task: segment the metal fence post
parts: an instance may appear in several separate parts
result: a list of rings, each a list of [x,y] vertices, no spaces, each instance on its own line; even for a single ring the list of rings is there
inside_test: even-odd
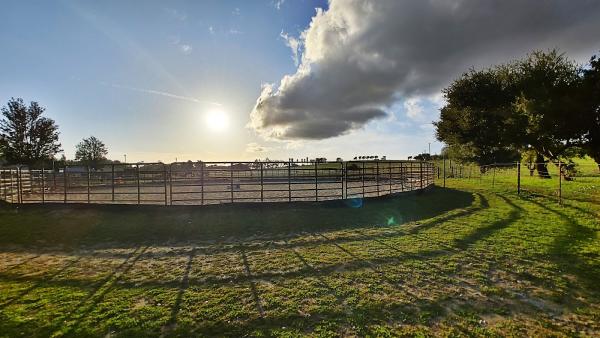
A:
[[[11,203],[14,203],[14,197],[15,193],[14,188],[12,169],[10,169],[9,172],[10,185],[11,195]],[[18,192],[17,193],[18,195]]]
[[[204,193],[205,175],[207,175],[206,170],[206,164],[203,162],[202,161],[201,168],[201,205],[204,205]],[[171,199],[172,201],[172,196]]]
[[[365,163],[363,160],[362,165],[362,172],[361,176],[362,186],[362,196],[364,199],[365,195],[365,183],[364,179],[365,173]]]
[[[493,174],[492,187],[496,186],[495,185],[495,172],[496,174],[495,166],[495,162],[492,167],[493,171]]]
[[[318,163],[316,159],[315,160],[314,172],[315,176],[315,201],[318,201]]]
[[[169,168],[169,204],[172,205],[173,203],[173,193],[172,168],[172,163],[170,163]],[[201,204],[203,204],[203,200],[201,198]],[[202,183],[203,176],[201,176],[201,181]],[[202,164],[201,169],[202,171],[203,165],[203,164]],[[203,172],[200,173],[203,175]],[[203,197],[203,193],[201,196]]]
[[[115,200],[115,177],[114,164],[115,163],[111,164],[111,192],[112,202],[116,201]]]
[[[264,200],[264,194],[263,169],[263,163],[261,160],[260,165],[260,197],[262,203]]]
[[[379,178],[379,163],[377,160],[376,165],[376,184],[377,196],[380,196]]]
[[[63,170],[64,192],[64,203],[67,203],[67,193],[68,181],[67,183],[68,175],[68,165],[65,165],[65,166]]]
[[[401,192],[404,192],[405,188],[405,184],[404,169],[404,162],[400,162],[400,178],[401,188]]]
[[[443,162],[443,187],[446,187],[446,160],[444,157]]]
[[[166,164],[163,163],[163,174],[164,192],[164,201],[166,207],[168,204],[167,184],[167,171]]]
[[[19,200],[18,178],[18,172],[19,171],[15,170],[15,176],[13,181],[12,169],[10,174],[11,178],[11,193],[12,191],[11,198],[11,203],[14,203],[15,193],[16,191],[17,204]],[[16,184],[16,188],[15,186]]]
[[[559,159],[559,185],[558,194],[559,204],[562,205],[562,163]]]
[[[521,161],[517,162],[517,191],[519,195],[521,191]]]
[[[347,164],[346,162],[342,162],[341,164],[342,176],[341,174],[342,180],[342,199],[347,199]]]
[[[291,202],[291,161],[292,160],[288,161],[288,202]]]
[[[87,181],[87,203],[90,203],[90,169],[89,164],[87,167],[86,165]]]
[[[0,186],[2,190],[3,198],[3,200],[7,202],[7,194],[5,180],[5,172],[4,170],[0,170]]]
[[[22,202],[22,188],[21,173],[21,169],[19,166],[17,169],[17,200],[20,205]]]
[[[230,202],[233,203],[234,199],[234,195],[233,190],[234,192],[233,169],[233,162],[231,162],[230,165]]]
[[[419,188],[422,189],[423,189],[423,163],[421,160],[419,163]]]
[[[140,188],[140,177],[139,164],[136,164],[136,171],[137,189],[137,203],[139,206],[141,197]]]
[[[41,177],[42,193],[42,204],[46,203],[45,202],[45,184],[44,169],[44,165],[42,165]]]
[[[388,162],[389,172],[389,194],[392,194],[392,162]]]

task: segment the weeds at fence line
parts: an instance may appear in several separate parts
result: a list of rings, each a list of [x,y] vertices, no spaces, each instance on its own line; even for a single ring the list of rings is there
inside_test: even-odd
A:
[[[159,204],[169,205],[184,204],[209,204],[251,202],[279,202],[312,201],[373,197],[426,188],[434,183],[435,165],[430,162],[406,161],[350,161],[342,162],[298,163],[290,162],[181,162],[169,164],[157,163],[111,164],[94,169],[87,166],[70,165],[56,170],[0,169],[2,196],[3,200],[12,203],[72,203]]]

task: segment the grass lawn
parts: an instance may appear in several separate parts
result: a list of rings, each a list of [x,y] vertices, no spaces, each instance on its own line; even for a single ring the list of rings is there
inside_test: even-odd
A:
[[[0,336],[300,336],[509,336],[600,336],[600,189],[590,188],[559,206],[554,198],[526,192],[517,197],[509,181],[498,180],[492,189],[476,180],[447,180],[447,188],[434,188],[426,193],[390,198],[343,203],[209,206],[205,207],[106,206],[0,206]]]

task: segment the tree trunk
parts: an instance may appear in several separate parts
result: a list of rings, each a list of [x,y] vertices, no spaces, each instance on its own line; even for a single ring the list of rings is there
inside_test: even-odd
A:
[[[538,174],[539,178],[551,178],[551,177],[548,170],[547,164],[544,159],[543,155],[542,155],[538,153],[536,156],[536,164],[535,164]]]
[[[535,176],[534,175],[535,169],[535,167],[530,161],[527,167],[529,171],[531,177]]]

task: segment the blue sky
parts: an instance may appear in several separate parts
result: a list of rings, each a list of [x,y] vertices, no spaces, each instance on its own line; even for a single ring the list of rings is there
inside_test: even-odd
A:
[[[240,157],[253,136],[244,126],[263,82],[277,81],[283,74],[293,72],[295,68],[290,51],[279,36],[282,31],[296,34],[308,24],[317,7],[327,5],[317,1],[283,3],[278,10],[272,1],[212,1],[208,2],[92,1],[61,2],[41,1],[3,1],[3,18],[0,22],[0,41],[3,51],[0,57],[0,97],[3,106],[10,97],[39,101],[60,127],[62,144],[67,157],[73,156],[75,144],[83,137],[94,135],[105,141],[113,158],[122,158],[122,153],[128,153],[130,160],[173,160],[178,153],[180,159],[196,158],[231,159]],[[234,115],[231,128],[243,136],[215,135],[203,129],[201,118],[194,118],[212,105],[125,89],[127,87],[145,89],[222,103],[229,114]],[[211,154],[225,152],[223,156]]]
[[[125,153],[129,161],[219,160],[286,159],[290,157],[348,157],[376,154],[400,159],[424,151],[431,141],[432,153],[440,150],[432,125],[443,102],[439,92],[451,79],[472,66],[485,66],[514,57],[521,57],[533,47],[561,48],[583,62],[598,46],[598,38],[587,37],[575,44],[570,34],[572,26],[587,30],[598,26],[594,17],[574,23],[568,20],[559,21],[550,10],[548,18],[558,22],[556,27],[538,22],[538,32],[521,40],[508,38],[515,32],[491,36],[491,41],[467,41],[471,54],[467,57],[456,54],[460,47],[448,54],[442,42],[454,39],[461,44],[472,32],[458,32],[453,36],[432,40],[419,32],[440,30],[436,16],[422,27],[410,21],[445,10],[436,7],[414,9],[400,1],[388,1],[394,8],[376,13],[386,1],[365,1],[331,2],[311,0],[217,1],[12,1],[2,1],[3,18],[0,22],[0,104],[4,105],[10,97],[21,97],[26,101],[37,101],[47,108],[47,114],[59,124],[64,152],[68,158],[73,158],[75,143],[92,134],[107,143],[110,158],[122,160]],[[223,130],[217,130],[206,123],[205,114],[216,111],[226,115],[230,124]],[[358,93],[350,98],[353,103],[330,116],[320,108],[331,107],[344,97],[338,90]],[[386,86],[386,97],[362,98],[361,93],[374,85]],[[379,80],[387,74],[411,74],[407,81],[369,82],[374,73]],[[431,48],[441,48],[440,58],[423,65],[419,52],[430,53]],[[263,122],[281,116],[276,114],[294,115],[289,124],[272,127]],[[367,107],[372,114],[358,120],[343,114]],[[474,13],[450,24],[468,28],[469,22],[481,18]],[[366,56],[399,58],[377,60],[377,67],[364,66]],[[344,125],[337,134],[309,133],[320,128],[336,129],[337,125]],[[305,98],[301,107],[292,109],[284,106],[295,97]],[[254,107],[259,97],[269,102],[268,111]],[[299,92],[298,87],[325,94],[318,97]],[[289,45],[299,41],[297,63]],[[262,88],[269,83],[274,91],[267,95]],[[286,75],[291,77],[290,86],[281,85]],[[387,64],[394,64],[382,73],[374,72]],[[387,25],[398,21],[407,23],[405,27]],[[403,50],[401,54],[388,55],[387,50]],[[381,46],[375,44],[381,36],[386,37]],[[497,46],[502,52],[487,48],[487,44]],[[415,60],[399,59],[414,54]],[[286,130],[274,137],[273,130]],[[255,121],[250,123],[253,110]]]

